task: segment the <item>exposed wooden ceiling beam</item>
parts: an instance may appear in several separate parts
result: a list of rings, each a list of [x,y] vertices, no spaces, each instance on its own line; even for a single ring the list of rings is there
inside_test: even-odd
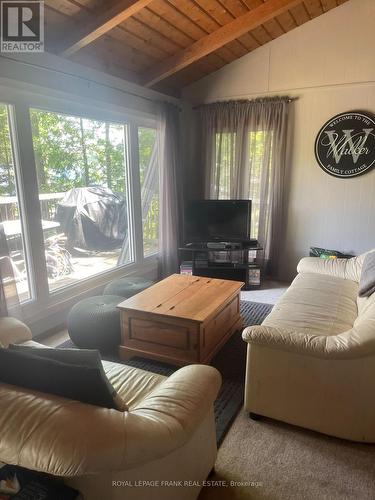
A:
[[[143,85],[149,87],[175,73],[232,41],[251,30],[261,25],[265,22],[281,14],[290,8],[300,3],[303,0],[268,0],[261,5],[242,15],[182,50],[146,71],[142,77]]]
[[[86,22],[80,24],[76,31],[66,44],[60,55],[64,57],[69,57],[81,49],[105,34],[130,17],[134,15],[152,2],[154,0],[121,0],[95,19],[88,23]]]

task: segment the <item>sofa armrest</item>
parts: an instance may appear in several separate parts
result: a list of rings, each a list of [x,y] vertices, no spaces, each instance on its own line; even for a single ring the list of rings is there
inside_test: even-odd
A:
[[[363,263],[365,258],[368,253],[375,251],[375,249],[373,249],[356,257],[348,259],[323,259],[315,257],[306,257],[301,259],[297,267],[298,273],[316,273],[329,275],[344,279],[350,280],[358,283],[360,280]]]
[[[78,476],[130,469],[165,456],[185,444],[204,419],[209,416],[221,384],[220,373],[214,368],[203,365],[191,365],[178,370],[158,386],[130,412],[121,412],[116,410],[98,407],[5,384],[0,384],[0,461],[59,476]]]
[[[338,277],[344,279],[346,278],[346,270],[348,259],[324,259],[316,257],[306,257],[301,259],[297,267],[297,273],[315,273],[329,275]]]
[[[0,347],[8,348],[9,344],[14,343],[18,344],[32,339],[32,335],[30,330],[27,325],[15,318],[9,317],[0,317]]]
[[[175,372],[156,388],[132,410],[129,416],[137,427],[138,431],[133,430],[129,435],[132,439],[127,443],[132,466],[138,463],[142,462],[163,456],[168,452],[181,446],[186,442],[198,426],[210,412],[221,386],[221,375],[215,368],[205,365],[188,365]],[[139,446],[141,436],[143,442],[147,449]]]
[[[340,334],[328,336],[324,335],[316,335],[289,329],[271,327],[263,325],[247,327],[243,332],[242,337],[246,342],[271,348],[319,358],[334,359],[353,359],[375,354],[375,336],[370,333],[367,335],[360,335],[355,326],[351,329]]]

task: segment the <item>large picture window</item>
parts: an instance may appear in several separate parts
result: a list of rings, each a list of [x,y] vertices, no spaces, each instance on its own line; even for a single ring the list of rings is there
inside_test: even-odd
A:
[[[31,118],[34,152],[38,180],[45,254],[49,286],[51,291],[128,263],[132,260],[132,251],[122,252],[124,244],[130,245],[131,239],[129,232],[129,199],[127,129],[126,125],[112,123],[39,110],[31,109]]]
[[[9,252],[9,255],[1,257],[0,265],[5,275],[9,272],[3,267],[11,266],[11,273],[14,277],[19,298],[22,302],[31,298],[30,277],[25,241],[25,233],[24,229],[25,223],[18,194],[18,189],[19,183],[15,151],[15,138],[14,129],[12,125],[12,107],[0,103],[0,224],[5,235]]]
[[[50,308],[53,315],[63,303],[67,307],[78,297],[104,285],[113,279],[128,274],[157,271],[159,200],[159,160],[155,117],[150,114],[129,114],[119,108],[105,109],[99,104],[81,104],[55,97],[20,93],[6,89],[4,94],[9,102],[0,103],[0,237],[5,251],[0,251],[0,271],[3,277],[9,276],[15,307],[20,300],[25,320],[38,321],[46,315],[45,311]],[[5,274],[3,266],[12,271]]]

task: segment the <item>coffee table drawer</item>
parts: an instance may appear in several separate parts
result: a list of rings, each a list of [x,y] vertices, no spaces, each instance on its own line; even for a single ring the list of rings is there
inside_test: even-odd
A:
[[[139,341],[145,343],[163,345],[177,349],[190,350],[190,328],[187,326],[181,326],[161,322],[144,320],[137,318],[129,318],[129,340]]]
[[[160,318],[153,318],[149,320],[132,314],[123,314],[121,319],[122,337],[122,342],[119,349],[120,355],[122,359],[128,359],[133,355],[154,359],[181,365],[192,363],[199,361],[198,356],[198,346],[199,324],[182,320],[164,321]]]

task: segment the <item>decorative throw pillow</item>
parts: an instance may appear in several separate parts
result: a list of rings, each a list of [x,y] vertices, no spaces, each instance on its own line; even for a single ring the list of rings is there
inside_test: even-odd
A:
[[[101,407],[112,408],[121,411],[126,411],[128,407],[112,386],[105,374],[98,351],[94,350],[62,349],[48,349],[17,345],[10,345],[8,349],[0,349],[0,382],[21,386],[33,390],[49,393]]]
[[[343,259],[341,258],[348,259],[354,257],[354,255],[349,254],[345,254],[338,251],[337,250],[325,249],[317,247],[310,247],[310,257],[318,257],[324,259],[334,259],[338,258]]]
[[[40,347],[28,346],[16,344],[10,344],[8,348],[22,352],[27,352],[43,357],[69,364],[74,364],[78,366],[86,366],[100,370],[101,375],[103,382],[107,384],[109,390],[112,394],[115,404],[116,409],[120,411],[127,411],[128,409],[127,405],[121,397],[115,390],[105,374],[101,360],[100,353],[98,350],[82,349],[64,349]]]
[[[359,285],[359,296],[364,297],[368,297],[375,292],[375,252],[371,252],[366,255],[363,263]]]

